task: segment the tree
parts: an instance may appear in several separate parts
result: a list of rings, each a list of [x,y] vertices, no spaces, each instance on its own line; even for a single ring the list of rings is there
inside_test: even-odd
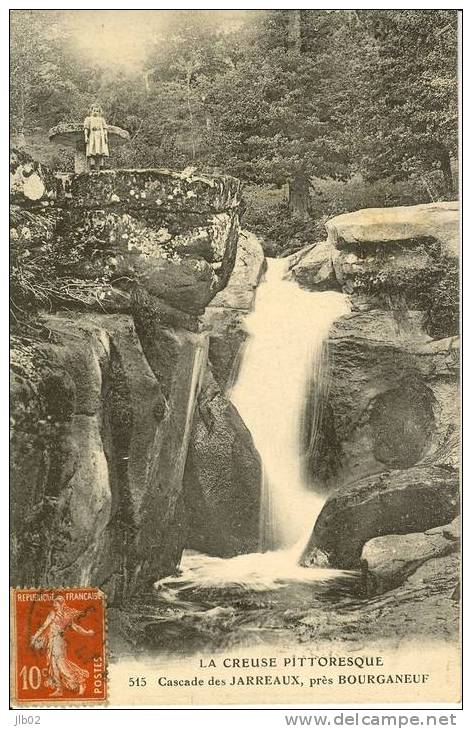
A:
[[[289,185],[289,211],[305,219],[310,213],[310,188],[314,177],[346,178],[357,171],[367,180],[406,178],[415,173],[441,169],[447,190],[453,187],[451,160],[457,153],[457,12],[448,10],[287,10],[251,11],[231,27],[214,11],[181,11],[167,15],[142,68],[129,71],[93,64],[78,55],[68,33],[73,32],[73,21],[59,11],[14,10],[11,14],[12,130],[20,134],[37,127],[45,130],[62,120],[81,120],[93,100],[100,100],[108,120],[131,131],[131,143],[116,152],[117,164],[184,167],[191,163],[210,171],[222,170],[257,184]]]
[[[303,218],[308,217],[310,201],[309,189],[311,176],[343,177],[348,173],[348,149],[344,132],[348,96],[342,82],[343,70],[337,61],[333,39],[342,17],[322,11],[277,11],[264,14],[253,29],[245,32],[245,52],[234,66],[213,79],[206,96],[214,124],[208,145],[215,163],[224,161],[234,174],[253,181],[280,184],[289,182],[289,205],[292,212]]]
[[[357,54],[353,57],[354,65],[349,74],[354,94],[351,133],[356,152],[357,167],[367,179],[390,178],[394,180],[406,178],[416,171],[442,169],[446,191],[451,194],[453,187],[450,159],[457,155],[457,12],[452,10],[394,10],[370,11],[357,11]]]
[[[236,50],[231,44],[232,35],[223,31],[215,22],[214,13],[205,11],[179,11],[177,15],[173,16],[161,34],[156,36],[156,41],[147,58],[145,73],[148,102],[151,107],[160,108],[168,130],[174,141],[174,150],[180,149],[186,156],[186,161],[201,162],[205,160],[205,136],[212,123],[209,107],[206,103],[206,91],[213,78],[232,65],[231,52]]]
[[[97,69],[90,68],[83,59],[76,57],[71,49],[66,30],[57,11],[13,10],[11,14],[10,27],[11,44],[10,51],[11,75],[11,125],[14,132],[20,136],[37,127],[47,129],[60,121],[72,120],[77,107],[82,107],[93,98],[93,87],[97,80]]]

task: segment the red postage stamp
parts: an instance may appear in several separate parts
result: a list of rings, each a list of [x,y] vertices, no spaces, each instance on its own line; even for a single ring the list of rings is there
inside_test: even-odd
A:
[[[105,596],[98,588],[72,588],[50,589],[39,588],[35,589],[12,589],[12,698],[15,704],[39,704],[104,703],[107,697],[105,615]]]

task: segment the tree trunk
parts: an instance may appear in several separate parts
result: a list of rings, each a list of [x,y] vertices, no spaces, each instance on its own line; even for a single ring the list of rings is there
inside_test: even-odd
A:
[[[292,215],[296,215],[304,219],[309,218],[310,208],[309,180],[307,176],[304,172],[297,172],[289,182],[289,209]]]
[[[189,116],[190,128],[191,141],[192,155],[192,160],[194,160],[196,155],[195,140],[194,127],[194,123],[192,107],[191,102],[191,89],[192,69],[189,65],[187,68],[186,80],[187,98],[187,104]]]
[[[302,51],[302,33],[301,10],[289,10],[288,27],[288,43],[289,47],[294,48],[299,53]]]
[[[439,162],[440,162],[440,166],[443,176],[445,187],[448,194],[452,194],[454,192],[453,175],[452,177],[451,162],[449,152],[445,149],[441,152]]]

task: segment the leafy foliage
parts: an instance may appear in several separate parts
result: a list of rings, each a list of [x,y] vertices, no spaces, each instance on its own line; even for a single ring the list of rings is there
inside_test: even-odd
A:
[[[322,217],[316,220],[289,215],[287,202],[280,199],[280,195],[276,196],[266,196],[264,188],[251,188],[246,194],[247,207],[243,219],[243,225],[259,236],[265,253],[268,257],[275,257],[289,255],[303,247],[323,239],[326,234],[324,226],[327,217]]]
[[[158,33],[149,47],[143,68],[127,70],[96,65],[74,51],[69,28],[61,11],[37,11],[17,10],[11,14],[12,127],[18,133],[47,128],[63,120],[82,119],[91,101],[99,99],[110,122],[130,130],[132,144],[117,151],[117,162],[125,164],[184,166],[194,163],[210,171],[221,168],[253,183],[281,185],[297,177],[346,179],[357,170],[367,179],[399,179],[441,168],[450,185],[449,159],[457,154],[457,12],[452,10],[363,10],[359,11],[277,10],[248,13],[248,21],[228,30],[209,13],[182,11]]]
[[[93,62],[73,48],[69,14],[59,11],[15,10],[11,15],[12,130],[26,137],[32,154],[57,168],[71,170],[71,150],[53,150],[46,138],[48,128],[62,121],[83,119],[91,102],[99,99],[108,121],[130,131],[131,142],[113,151],[113,164],[123,167],[196,167],[205,171],[231,173],[249,183],[244,224],[262,236],[268,254],[283,254],[324,237],[323,223],[327,216],[363,207],[406,204],[451,198],[455,184],[455,166],[450,164],[457,154],[457,12],[453,10],[251,10],[237,24],[224,25],[213,12],[180,11],[155,30],[142,66],[130,68]],[[48,281],[50,251],[22,249],[15,241],[13,254],[14,284],[25,307],[29,296],[41,301],[41,274],[34,268],[44,262],[44,287]],[[289,189],[286,201],[275,188]],[[261,204],[261,190],[265,191],[267,203]]]
[[[353,283],[355,292],[377,296],[390,306],[425,311],[424,327],[428,334],[434,338],[439,338],[458,335],[460,330],[460,279],[459,264],[457,260],[441,255],[429,246],[417,245],[415,247],[395,245],[392,249],[384,245],[377,251],[372,267],[364,262]]]
[[[257,234],[261,239],[267,255],[272,256],[284,255],[302,247],[325,239],[326,235],[324,224],[327,219],[343,213],[371,207],[387,207],[427,203],[438,198],[443,178],[437,170],[426,174],[414,174],[406,180],[393,181],[384,179],[369,181],[364,180],[360,174],[354,175],[347,180],[340,180],[313,178],[311,192],[311,217],[307,220],[290,214],[283,189],[265,185],[245,185],[244,196],[246,208],[243,219],[243,225]]]
[[[72,309],[101,308],[106,296],[110,294],[113,268],[107,264],[108,255],[105,251],[93,260],[92,252],[94,245],[101,245],[92,236],[88,236],[86,249],[84,243],[73,240],[68,236],[62,236],[53,216],[44,216],[14,207],[11,214],[10,245],[10,293],[12,325],[15,329],[22,330],[25,326],[30,327],[36,313],[40,310],[50,310],[58,306]],[[90,274],[85,278],[78,278],[75,274],[77,267],[84,259],[91,262],[86,264]]]
[[[442,259],[429,270],[425,272],[424,281],[419,282],[419,306],[426,311],[426,329],[433,339],[460,334],[460,276],[458,260]]]
[[[357,103],[353,104],[351,132],[357,167],[368,179],[404,179],[412,174],[438,168],[442,170],[448,192],[452,193],[453,183],[449,160],[457,154],[457,13],[453,10],[401,10],[369,11],[357,11],[358,23],[355,30],[359,52],[353,56],[353,64],[348,67]]]

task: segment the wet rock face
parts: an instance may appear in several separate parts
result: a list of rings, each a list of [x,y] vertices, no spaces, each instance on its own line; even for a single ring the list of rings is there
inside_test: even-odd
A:
[[[328,239],[290,257],[289,270],[301,285],[312,290],[339,289],[351,297],[352,313],[335,322],[327,342],[326,365],[330,375],[318,398],[321,402],[319,428],[306,439],[315,445],[307,455],[307,469],[318,486],[329,491],[355,479],[390,468],[407,468],[422,462],[443,464],[452,467],[458,466],[458,339],[454,338],[458,306],[453,293],[459,282],[454,257],[457,253],[458,203],[440,203],[408,207],[363,210],[338,216],[327,222]]]
[[[232,556],[240,553],[257,551],[258,541],[261,474],[261,463],[250,434],[233,405],[227,400],[208,370],[198,399],[185,474],[185,500],[189,523],[189,532],[186,544],[189,548],[219,556]]]
[[[253,235],[244,232],[240,237],[235,265],[227,286],[213,300],[203,316],[204,326],[209,329],[209,360],[196,408],[185,473],[185,500],[189,531],[187,545],[191,548],[219,556],[228,556],[257,550],[258,543],[261,478],[261,463],[250,434],[236,409],[228,399],[226,392],[237,372],[238,361],[246,336],[244,320],[252,307],[256,289],[264,270],[265,260],[261,245]]]
[[[327,241],[323,241],[311,246],[307,247],[289,257],[288,271],[293,278],[304,288],[321,291],[326,290],[341,290],[341,284],[337,279],[335,263],[340,254],[331,242]]]
[[[447,556],[458,552],[460,548],[460,518],[458,517],[450,524],[429,529],[425,532],[400,535],[396,534],[373,538],[364,545],[362,553],[362,567],[365,578],[366,589],[368,595],[377,594],[394,588],[416,573],[418,569],[425,565],[424,571],[441,568],[438,562]],[[455,579],[459,580],[459,570],[457,570]]]
[[[173,533],[182,487],[183,471],[198,380],[194,371],[204,360],[205,336],[182,331],[168,333],[167,378],[151,366],[142,349],[132,318],[126,315],[63,315],[49,316],[43,321],[53,334],[53,344],[43,344],[36,353],[34,377],[15,376],[13,410],[14,493],[12,518],[15,537],[12,568],[15,584],[97,584],[105,587],[110,598],[119,599],[172,568],[183,545],[183,535]]]
[[[350,298],[352,312],[338,320],[331,329],[325,352],[326,377],[318,389],[318,419],[314,424],[316,432],[306,432],[306,442],[312,444],[306,458],[307,471],[317,488],[324,489],[329,497],[316,523],[304,560],[308,563],[328,562],[337,567],[360,568],[362,547],[368,541],[380,562],[389,539],[405,540],[398,535],[421,532],[449,521],[458,513],[459,425],[459,343],[450,309],[457,314],[453,291],[457,288],[458,205],[454,202],[409,207],[365,210],[338,216],[327,223],[328,239],[291,257],[290,272],[303,286],[317,290],[339,288]],[[410,568],[392,569],[392,584],[415,578]],[[450,558],[449,552],[438,550],[427,563]],[[423,537],[401,542],[421,547]],[[390,571],[391,554],[379,570]],[[382,590],[386,583],[380,575],[377,590]]]
[[[231,178],[198,177],[161,170],[108,171],[86,175],[54,175],[25,155],[15,152],[11,159],[12,197],[17,215],[12,240],[33,247],[47,245],[52,263],[42,278],[53,277],[58,293],[47,302],[55,314],[38,315],[38,324],[47,335],[31,345],[20,344],[13,354],[13,492],[12,578],[15,585],[97,584],[105,589],[110,599],[120,600],[145,588],[175,569],[185,545],[186,525],[183,477],[195,406],[207,360],[208,332],[201,332],[198,317],[213,296],[226,285],[235,261],[238,238],[239,182]]]
[[[418,462],[429,446],[434,425],[432,401],[434,397],[432,391],[421,383],[413,380],[405,382],[397,388],[393,388],[377,396],[370,404],[369,423],[373,436],[373,454],[376,460],[392,468],[406,468]]]
[[[212,367],[212,373],[224,393],[237,376],[238,364],[247,335],[245,324],[245,318],[252,309],[257,287],[265,271],[266,263],[261,244],[253,234],[243,231],[239,239],[237,254],[233,271],[225,288],[217,294],[205,311],[203,322],[210,332],[209,356]]]
[[[448,523],[457,516],[459,509],[459,479],[456,473],[438,466],[417,466],[410,469],[387,471],[356,481],[333,493],[328,499],[319,516],[302,560],[305,565],[317,564],[320,557],[327,556],[330,565],[344,569],[359,569],[361,565],[361,555],[364,544],[375,537],[390,534],[405,534],[423,531]]]
[[[351,481],[390,468],[407,468],[423,462],[439,464],[454,468],[459,465],[458,378],[458,342],[454,337],[427,343],[414,312],[398,325],[392,313],[374,310],[367,312],[356,312],[339,320],[333,328],[327,346],[326,361],[327,379],[319,398],[321,402],[320,417],[313,449],[308,456],[308,471],[325,491],[342,488]]]

